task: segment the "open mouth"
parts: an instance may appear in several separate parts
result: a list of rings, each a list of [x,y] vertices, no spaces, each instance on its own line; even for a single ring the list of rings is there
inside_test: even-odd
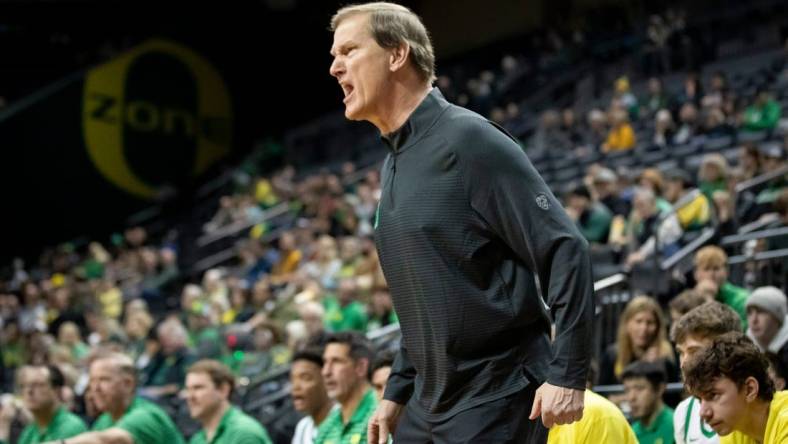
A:
[[[341,84],[345,98],[344,96],[344,102],[347,102],[351,95],[352,95],[354,88],[352,85],[345,83],[346,84]]]

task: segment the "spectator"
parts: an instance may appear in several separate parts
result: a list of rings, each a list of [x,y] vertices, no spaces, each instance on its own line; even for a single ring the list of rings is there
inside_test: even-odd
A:
[[[738,166],[742,173],[741,176],[742,180],[750,179],[760,174],[761,168],[761,160],[760,151],[756,145],[752,143],[744,144],[739,150],[738,157]]]
[[[682,206],[675,208],[681,227],[685,231],[692,231],[701,229],[709,223],[711,215],[711,209],[709,201],[707,197],[701,193],[696,197],[688,202],[684,202]],[[688,174],[684,171],[679,169],[675,169],[666,172],[666,186],[664,192],[664,198],[674,206],[681,201],[689,194],[692,181]]]
[[[748,292],[744,288],[738,287],[728,282],[727,255],[722,249],[716,246],[706,246],[697,251],[694,258],[694,276],[696,283],[695,291],[711,300],[716,300],[730,306],[740,317],[744,326],[747,326],[746,302],[748,297]]]
[[[656,112],[654,135],[652,140],[653,144],[661,148],[672,145],[675,131],[675,125],[671,113],[666,109],[661,109]]]
[[[689,73],[685,79],[683,84],[683,88],[677,99],[678,104],[683,107],[686,104],[691,104],[695,107],[700,105],[700,101],[703,96],[702,84],[700,82],[696,73]]]
[[[379,352],[373,363],[370,379],[372,386],[375,391],[378,402],[382,399],[395,357],[394,353],[390,350]]]
[[[578,126],[575,116],[575,111],[571,108],[565,108],[561,114],[561,130],[572,145],[572,148],[576,148],[583,144],[583,136]]]
[[[668,305],[671,321],[671,325],[675,325],[678,320],[685,314],[697,307],[707,302],[707,299],[693,290],[689,289],[690,290],[685,290],[669,301]]]
[[[64,377],[58,367],[51,366],[26,366],[19,369],[18,384],[25,408],[32,414],[33,421],[25,427],[16,443],[21,444],[34,444],[49,441],[55,441],[73,437],[87,430],[84,421],[69,411],[63,403],[63,390],[65,383]],[[13,404],[5,404],[0,410],[0,441],[9,442],[11,420],[17,413]]]
[[[678,371],[673,350],[667,339],[666,327],[661,308],[654,299],[647,296],[637,296],[629,302],[620,317],[616,343],[610,345],[606,350],[600,363],[600,384],[605,385],[618,383],[625,367],[636,360],[664,363],[669,375],[672,380],[678,380]]]
[[[670,105],[670,98],[664,90],[662,81],[657,77],[651,77],[648,81],[648,94],[643,101],[646,116],[654,116],[660,110],[667,109]]]
[[[786,295],[776,287],[768,286],[755,289],[750,295],[746,303],[748,325],[747,336],[763,351],[777,354],[784,365],[788,365],[788,319],[788,305],[786,301]]]
[[[188,333],[181,323],[176,319],[171,318],[165,321],[157,328],[158,338],[161,348],[141,374],[140,383],[144,386],[144,390],[147,395],[154,398],[176,394],[182,385],[188,367],[194,360],[191,352],[187,346],[188,340]]]
[[[666,215],[660,212],[657,205],[656,197],[650,189],[637,189],[633,200],[634,210],[629,222],[630,226],[631,246],[635,250],[628,255],[626,262],[628,266],[643,262],[657,252],[660,257],[670,255],[678,251],[678,243],[683,233],[676,216],[672,214]]]
[[[722,106],[725,98],[729,92],[728,80],[726,74],[722,71],[717,71],[711,76],[710,87],[710,91],[705,94],[701,101],[701,106],[705,108],[718,108]]]
[[[587,118],[589,131],[586,136],[585,144],[595,150],[601,150],[603,144],[606,140],[607,136],[607,116],[601,109],[592,109],[588,114]]]
[[[66,322],[61,325],[58,334],[58,343],[66,348],[69,352],[74,361],[79,361],[86,357],[89,351],[88,346],[83,341],[77,325],[72,322]]]
[[[727,191],[728,183],[728,163],[724,156],[718,153],[705,154],[702,160],[698,174],[699,182],[699,188],[710,202],[715,191]]]
[[[669,202],[662,197],[663,191],[665,186],[663,176],[659,169],[653,168],[646,168],[641,173],[638,180],[638,184],[641,188],[645,188],[650,190],[654,193],[657,207],[660,212],[666,212],[671,210],[671,206]]]
[[[390,294],[387,289],[378,289],[373,293],[368,326],[368,331],[373,331],[382,327],[398,323],[399,321],[394,309]]]
[[[721,436],[728,442],[737,443],[781,443],[788,439],[788,392],[775,393],[774,386],[768,374],[768,361],[751,340],[741,333],[728,333],[715,339],[712,344],[690,360],[684,368],[685,382],[690,391],[701,399],[701,414],[704,420]]]
[[[275,263],[271,272],[271,280],[275,283],[287,281],[292,273],[296,270],[299,265],[302,258],[302,252],[298,248],[296,244],[294,235],[289,232],[284,232],[279,239],[278,249],[279,251],[279,260]]]
[[[319,429],[315,444],[323,444],[345,442],[363,442],[367,432],[367,424],[377,405],[375,394],[367,381],[372,355],[371,346],[363,335],[357,332],[343,332],[331,335],[327,340],[323,356],[324,364],[322,372],[329,396],[339,404],[338,408],[332,410]]]
[[[619,186],[619,177],[611,169],[602,167],[597,169],[593,174],[592,183],[593,190],[597,200],[600,202],[616,216],[626,217],[629,213],[630,209],[630,203],[625,199],[621,197]]]
[[[706,109],[702,131],[707,137],[714,137],[729,136],[735,134],[735,128],[729,124],[723,111],[718,107]]]
[[[746,131],[772,131],[777,125],[781,116],[781,110],[780,106],[771,96],[770,92],[766,89],[762,87],[757,90],[754,103],[745,110],[741,128]]]
[[[689,311],[675,322],[671,331],[671,338],[675,343],[679,355],[679,359],[682,366],[705,348],[710,346],[713,340],[720,335],[731,332],[741,332],[742,328],[741,321],[737,314],[729,307],[718,302],[712,301],[703,304]],[[683,444],[695,443],[702,444],[710,444],[719,442],[716,434],[701,417],[701,404],[699,399],[691,396],[679,403],[674,413],[674,429],[676,444]]]
[[[614,93],[612,101],[612,108],[620,108],[626,110],[628,117],[633,120],[637,120],[639,116],[639,111],[637,99],[630,91],[630,84],[628,79],[625,75],[615,80]]]
[[[631,417],[635,420],[632,424],[632,428],[640,444],[670,444],[674,442],[673,410],[665,405],[662,400],[666,385],[666,375],[664,367],[660,363],[637,361],[628,365],[622,372],[622,379],[624,386],[625,394],[631,410]]]
[[[634,148],[636,141],[636,137],[633,129],[629,122],[626,110],[615,108],[610,111],[611,128],[608,134],[605,142],[602,147],[603,152],[607,152],[628,150]]]
[[[610,229],[612,219],[612,215],[609,209],[599,202],[592,202],[590,193],[586,187],[581,185],[570,191],[566,198],[566,209],[567,213],[587,240],[593,243],[606,243]]]
[[[190,439],[189,444],[234,444],[238,443],[251,444],[273,444],[267,433],[260,423],[230,403],[230,398],[235,386],[235,377],[229,368],[217,361],[211,360],[202,360],[195,363],[188,369],[185,382],[186,398],[191,417],[199,422],[203,428]]]
[[[344,278],[340,280],[337,296],[325,296],[324,303],[326,310],[325,319],[330,330],[335,331],[355,330],[361,332],[366,332],[368,320],[365,307],[358,300],[358,290],[356,282],[354,278]]]
[[[317,436],[318,429],[328,415],[333,405],[327,394],[322,374],[323,360],[319,349],[307,349],[295,353],[293,357],[290,371],[291,393],[293,400],[293,406],[295,410],[306,415],[297,424],[292,444],[312,444]]]
[[[761,146],[762,173],[771,173],[779,170],[787,165],[785,149],[777,143],[768,143]],[[788,187],[788,174],[781,175],[771,180],[761,188],[755,198],[756,205],[767,206],[772,204],[782,190]]]
[[[673,138],[674,143],[679,144],[685,144],[689,142],[691,138],[698,134],[699,134],[699,121],[697,108],[693,103],[689,102],[682,105],[679,114],[680,125]]]
[[[136,373],[131,359],[127,356],[115,353],[109,353],[96,358],[90,365],[90,388],[91,398],[101,415],[93,423],[91,431],[68,439],[68,444],[185,444],[182,436],[168,415],[157,405],[135,396],[136,386]]]
[[[321,344],[323,338],[326,334],[325,327],[325,309],[320,303],[313,301],[309,301],[302,304],[298,309],[300,318],[304,321],[311,342]]]
[[[764,353],[769,362],[769,376],[774,384],[776,393],[785,389],[786,385],[786,381],[788,381],[788,368],[776,353],[769,352]]]

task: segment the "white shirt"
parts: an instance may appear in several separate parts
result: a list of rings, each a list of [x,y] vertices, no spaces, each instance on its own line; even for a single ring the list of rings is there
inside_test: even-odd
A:
[[[701,419],[700,412],[700,400],[694,397],[688,397],[679,403],[674,412],[674,436],[676,444],[719,444],[719,438],[715,431]]]
[[[295,431],[292,442],[292,444],[313,444],[317,435],[318,427],[315,427],[313,418],[309,415],[307,415],[298,422]]]

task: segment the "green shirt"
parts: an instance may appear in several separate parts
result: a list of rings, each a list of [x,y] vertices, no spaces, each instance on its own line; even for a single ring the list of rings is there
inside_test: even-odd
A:
[[[632,423],[632,428],[637,438],[639,444],[674,444],[673,409],[663,405],[662,409],[651,424],[647,427],[643,425],[641,421],[636,421]]]
[[[772,129],[776,127],[781,115],[781,109],[779,104],[775,101],[770,99],[762,106],[752,105],[745,110],[743,125],[742,124],[743,129],[754,131]]]
[[[57,410],[51,421],[45,429],[41,429],[34,423],[29,425],[24,428],[17,442],[19,444],[34,444],[68,438],[72,437],[87,431],[86,425],[79,417],[68,411],[61,405]]]
[[[115,427],[125,430],[133,437],[135,444],[184,444],[184,440],[169,416],[158,406],[141,398],[135,398],[123,416],[115,423],[109,413],[104,413],[98,417],[92,428],[93,431],[100,431]]]
[[[377,405],[374,389],[367,390],[358,406],[348,422],[346,424],[342,422],[342,413],[341,408],[334,408],[320,426],[314,444],[367,444],[367,424]]]
[[[272,444],[272,442],[262,425],[236,407],[231,406],[224,414],[217,428],[213,439],[209,442],[207,441],[205,431],[201,430],[193,436],[189,442],[191,444]]]
[[[585,238],[590,242],[596,242],[603,243],[607,241],[613,217],[612,213],[607,207],[602,204],[594,204],[589,210],[588,216],[581,219],[585,220],[578,220],[577,226]]]
[[[327,297],[324,299],[325,313],[325,321],[328,328],[332,331],[338,331],[353,330],[361,332],[366,332],[368,319],[366,311],[363,305],[356,300],[343,307],[339,303],[335,297]]]
[[[736,286],[728,282],[725,282],[720,289],[717,298],[718,301],[732,308],[740,317],[742,321],[743,330],[746,330],[748,326],[747,321],[746,304],[749,294],[746,289]]]

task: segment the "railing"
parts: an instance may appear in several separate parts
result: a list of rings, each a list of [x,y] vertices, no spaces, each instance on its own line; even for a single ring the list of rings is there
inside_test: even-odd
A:
[[[774,171],[760,175],[751,179],[738,183],[735,187],[735,192],[738,194],[742,192],[780,177],[784,175],[788,174],[788,164]]]
[[[600,280],[594,283],[594,291],[596,299],[594,339],[595,356],[601,356],[608,344],[615,342],[619,317],[632,296],[628,276],[620,273]]]

